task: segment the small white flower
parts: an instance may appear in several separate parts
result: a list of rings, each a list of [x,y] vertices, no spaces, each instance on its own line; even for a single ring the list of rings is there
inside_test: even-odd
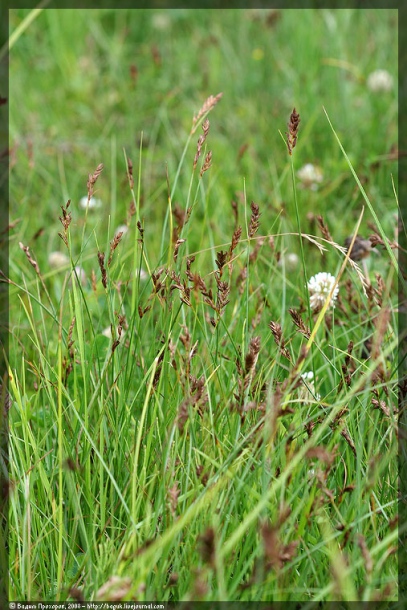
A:
[[[87,277],[85,272],[83,268],[79,266],[75,266],[75,269],[76,275],[78,278],[83,287],[84,286],[85,286],[87,282]]]
[[[316,474],[316,472],[314,468],[312,468],[307,471],[307,476],[308,480],[311,480],[315,478]]]
[[[297,254],[293,253],[287,253],[282,255],[278,262],[278,265],[282,267],[284,266],[287,271],[294,271],[298,266],[299,262],[299,258]]]
[[[170,27],[171,23],[171,19],[169,14],[168,13],[169,12],[164,12],[153,13],[151,22],[153,27],[158,30],[162,31],[166,30]]]
[[[314,374],[312,371],[307,371],[309,372],[306,372],[301,375],[302,379],[303,379],[308,382],[313,382]]]
[[[312,371],[308,371],[301,375],[302,379],[306,382],[299,390],[299,397],[301,401],[307,402],[316,400],[319,401],[321,397],[320,394],[315,391],[314,379],[314,375]]]
[[[124,234],[122,235],[124,236],[127,232],[128,234],[129,229],[127,225],[120,225],[116,228],[115,233],[115,237],[120,233]]]
[[[137,269],[136,274],[140,279],[141,280],[145,280],[149,278],[149,274],[142,268],[138,269],[140,270]]]
[[[313,310],[318,310],[322,308],[335,283],[336,278],[329,273],[321,272],[310,278],[308,285],[308,289],[310,297],[310,305]],[[329,306],[334,308],[334,301],[336,300],[339,290],[338,286],[336,286],[330,300]]]
[[[101,207],[102,206],[102,202],[101,200],[97,198],[91,197],[88,205],[88,198],[89,197],[85,196],[80,199],[79,204],[82,209],[86,209],[87,207],[90,209],[96,209]]]
[[[310,163],[307,163],[301,168],[297,172],[297,176],[299,179],[301,184],[299,185],[303,188],[308,188],[312,190],[317,190],[318,186],[323,180],[323,174],[322,169],[318,166],[314,165]]]
[[[393,87],[393,78],[390,73],[383,69],[378,69],[368,75],[367,81],[367,85],[370,90],[374,92],[385,92],[390,91]]]
[[[49,254],[48,258],[48,262],[51,267],[55,269],[60,269],[69,266],[70,260],[68,256],[64,253],[59,251],[54,251]]]
[[[110,339],[112,338],[112,331],[111,326],[107,326],[102,332],[103,333],[101,334]]]

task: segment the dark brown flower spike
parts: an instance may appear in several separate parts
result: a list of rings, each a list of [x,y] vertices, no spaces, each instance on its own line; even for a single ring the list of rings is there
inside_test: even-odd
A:
[[[287,138],[287,146],[289,155],[293,155],[292,154],[293,149],[296,145],[300,120],[300,115],[297,113],[294,107],[290,117],[288,124],[288,132],[286,132]]]
[[[104,263],[105,259],[105,255],[104,253],[99,251],[98,254],[98,261],[102,276],[102,283],[105,289],[106,287],[107,289],[107,276],[106,269]]]
[[[259,217],[260,219],[259,205],[252,201],[251,204],[251,209],[252,213],[251,215],[248,234],[249,234],[249,239],[253,237],[257,231],[259,227]]]

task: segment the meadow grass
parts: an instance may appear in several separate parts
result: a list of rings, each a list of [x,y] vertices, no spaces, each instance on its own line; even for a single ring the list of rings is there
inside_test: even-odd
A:
[[[396,10],[167,10],[46,10],[35,14],[16,8],[10,12],[11,33],[16,31],[10,57],[11,216],[10,223],[9,475],[10,479],[9,554],[11,600],[89,600],[393,601],[397,599],[398,392],[397,330],[398,284],[405,285],[397,265],[397,183]],[[319,272],[331,273],[336,282],[315,309],[307,284]],[[367,76],[379,67],[395,78],[392,90],[373,92],[367,85]],[[298,139],[293,147],[293,107],[300,113]],[[308,180],[300,170],[308,162],[321,171]],[[334,308],[329,301],[338,287]],[[28,28],[17,30],[26,17]]]

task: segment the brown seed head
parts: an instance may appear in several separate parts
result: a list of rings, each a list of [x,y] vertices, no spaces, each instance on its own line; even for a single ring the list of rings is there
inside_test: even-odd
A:
[[[293,148],[296,146],[297,139],[300,119],[300,115],[297,113],[294,107],[290,117],[290,119],[287,125],[288,127],[288,132],[286,132],[287,138],[287,146],[289,155],[292,155]]]

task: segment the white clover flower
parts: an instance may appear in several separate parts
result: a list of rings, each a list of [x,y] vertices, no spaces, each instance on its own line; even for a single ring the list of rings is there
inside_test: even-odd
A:
[[[310,163],[307,163],[301,168],[297,171],[297,176],[300,181],[300,186],[303,188],[307,188],[313,190],[317,190],[318,186],[323,180],[323,174],[322,169],[318,166],[314,165]]]
[[[151,21],[152,26],[156,29],[159,30],[163,31],[169,29],[169,28],[171,24],[171,20],[170,16],[167,12],[161,11],[163,12],[153,13]]]
[[[113,339],[112,328],[111,326],[107,326],[102,332],[102,336],[103,335],[109,339]],[[121,340],[125,336],[125,332],[123,330],[120,337]]]
[[[310,305],[313,310],[320,310],[323,306],[335,283],[336,278],[329,273],[321,272],[310,278],[308,285],[308,289],[310,297]],[[338,286],[336,286],[330,300],[329,307],[334,307],[334,301],[336,300],[339,290]]]
[[[129,230],[128,226],[123,224],[118,226],[115,231],[115,237],[120,233],[124,234],[122,235],[124,236]]]
[[[102,202],[101,200],[97,198],[91,197],[88,205],[88,198],[89,197],[85,196],[80,199],[79,204],[82,209],[86,209],[87,207],[90,209],[97,209],[101,207],[102,206]]]
[[[142,268],[138,269],[140,270],[137,269],[136,274],[136,276],[140,278],[140,280],[145,280],[149,278],[150,277],[148,273]]]
[[[278,265],[282,267],[284,264],[284,266],[287,271],[294,271],[298,266],[299,262],[299,258],[297,254],[293,253],[287,253],[282,255],[278,262]]]
[[[367,81],[367,85],[370,90],[374,92],[385,92],[390,91],[393,87],[393,78],[390,73],[382,69],[378,69],[369,74]]]
[[[303,379],[308,382],[312,382],[313,384],[314,373],[311,371],[307,371],[309,372],[305,372],[301,375],[302,379]]]
[[[112,331],[111,326],[107,326],[102,332],[103,333],[101,334],[110,339],[112,338]]]
[[[51,267],[55,269],[60,269],[69,266],[70,260],[68,256],[64,253],[59,251],[54,251],[49,254],[48,258],[48,262]]]
[[[87,282],[87,277],[85,272],[83,268],[78,265],[74,267],[76,268],[75,269],[76,275],[83,287],[84,286],[85,286]]]

